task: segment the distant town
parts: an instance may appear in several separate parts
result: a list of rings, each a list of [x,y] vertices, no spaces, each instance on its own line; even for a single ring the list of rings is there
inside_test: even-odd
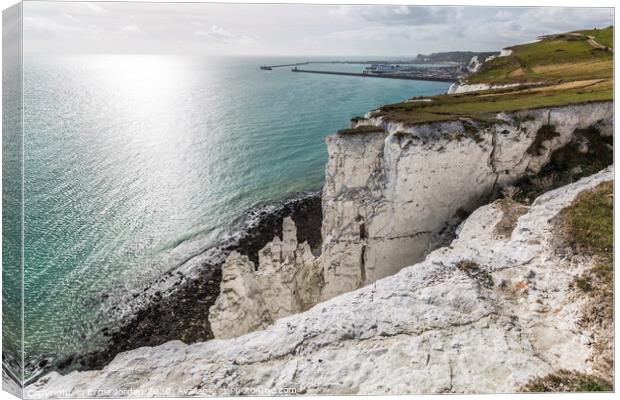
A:
[[[466,75],[479,69],[484,61],[498,56],[500,52],[476,52],[460,51],[454,52],[433,53],[428,55],[418,54],[415,58],[407,60],[371,60],[361,61],[343,60],[321,61],[308,61],[296,63],[275,65],[267,65],[259,66],[263,70],[271,70],[275,68],[292,67],[291,72],[353,76],[400,79],[415,80],[423,80],[455,82]],[[367,66],[360,72],[354,72],[310,69],[301,67],[309,66],[314,64],[359,64]]]

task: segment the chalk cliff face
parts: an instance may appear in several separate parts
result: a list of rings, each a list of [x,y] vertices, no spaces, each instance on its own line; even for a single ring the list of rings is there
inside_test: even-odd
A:
[[[593,344],[598,334],[578,322],[585,299],[575,294],[570,282],[594,265],[595,261],[558,252],[558,230],[553,221],[579,194],[613,178],[612,168],[542,195],[529,208],[513,203],[506,205],[499,201],[479,208],[463,223],[451,245],[434,251],[423,261],[365,287],[324,302],[303,313],[280,319],[273,326],[237,338],[186,345],[178,341],[152,348],[146,347],[118,355],[112,363],[100,371],[76,372],[63,376],[53,372],[25,389],[25,397],[152,396],[258,394],[404,394],[454,392],[460,393],[513,392],[529,379],[563,369],[591,372]],[[290,246],[279,256],[297,251],[290,236]]]
[[[220,338],[228,338],[238,336],[251,331],[264,328],[279,318],[304,311],[318,302],[322,280],[322,272],[307,242],[298,244],[295,223],[288,216],[283,223],[282,241],[277,237],[259,251],[259,263],[257,271],[253,262],[236,252],[231,253],[222,267],[221,293],[216,302],[210,309],[209,318],[214,336]]]
[[[496,116],[497,122],[482,124],[467,120],[406,126],[369,114],[367,118],[355,123],[354,127],[368,125],[382,127],[386,132],[337,134],[327,138],[329,157],[323,194],[322,260],[325,284],[323,291],[324,299],[352,290],[398,272],[403,267],[421,260],[457,216],[469,212],[488,201],[499,188],[527,174],[535,174],[548,163],[553,151],[567,145],[574,139],[576,130],[595,127],[600,135],[612,135],[613,104],[605,102],[571,106],[503,113]]]
[[[474,92],[486,90],[506,89],[515,87],[524,86],[524,85],[519,83],[509,84],[496,85],[484,83],[476,84],[465,84],[453,83],[448,89],[447,94],[458,94]]]
[[[221,296],[211,309],[209,319],[216,338],[234,337],[270,325],[279,318],[302,311],[319,302],[375,282],[423,259],[430,251],[449,240],[449,235],[464,216],[491,199],[499,188],[525,175],[534,174],[547,164],[553,152],[576,140],[575,130],[594,128],[599,135],[608,136],[612,133],[613,104],[606,102],[498,114],[494,122],[484,124],[468,120],[407,126],[377,117],[372,113],[354,124],[353,129],[371,125],[380,129],[355,129],[327,137],[328,160],[323,196],[322,251],[320,257],[314,259],[307,245],[296,243],[293,221],[285,221],[283,239],[276,238],[262,250],[257,271],[247,258],[234,254],[225,262]]]

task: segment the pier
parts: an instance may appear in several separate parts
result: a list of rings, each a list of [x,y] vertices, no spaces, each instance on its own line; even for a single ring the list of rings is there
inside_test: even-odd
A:
[[[301,62],[299,63],[288,64],[274,65],[266,65],[260,66],[260,69],[263,70],[271,70],[274,68],[289,67],[294,66],[307,65],[311,62]]]
[[[347,72],[329,71],[321,70],[312,70],[300,69],[296,67],[290,70],[293,72],[309,73],[322,74],[346,76],[352,76],[372,78],[385,78],[390,79],[413,80],[448,82],[453,83],[457,81],[457,79],[439,77],[427,76],[408,74],[407,75],[401,74],[388,74],[390,73],[378,74],[363,73]]]

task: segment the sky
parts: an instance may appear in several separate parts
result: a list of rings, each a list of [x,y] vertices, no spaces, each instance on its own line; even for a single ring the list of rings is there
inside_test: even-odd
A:
[[[291,4],[257,4],[62,2],[26,1],[23,6],[24,52],[31,53],[170,53],[220,55],[256,55],[395,56],[414,56],[419,53],[461,50],[483,51],[498,50],[509,45],[533,41],[538,35],[613,25],[613,8],[590,8],[458,7],[384,5],[354,6]]]

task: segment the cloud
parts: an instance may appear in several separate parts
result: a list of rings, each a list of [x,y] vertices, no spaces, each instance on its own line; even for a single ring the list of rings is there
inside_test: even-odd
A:
[[[462,19],[471,23],[462,23],[446,26],[446,31],[442,34],[454,37],[466,37],[474,43],[485,45],[488,49],[531,41],[541,35],[594,27],[603,27],[613,23],[613,13],[611,9],[597,8],[584,9],[568,8],[534,7],[530,8],[506,8],[497,10],[490,8],[478,9],[472,8],[463,10]]]
[[[196,36],[206,37],[215,41],[227,42],[232,40],[234,37],[234,35],[223,28],[216,25],[212,25],[210,29],[206,31],[202,30],[195,31],[194,34]]]
[[[381,48],[389,48],[396,54],[408,54],[458,50],[498,50],[506,46],[529,42],[544,34],[567,31],[597,26],[602,27],[613,23],[613,13],[611,9],[589,9],[538,7],[521,8],[509,7],[418,7],[397,6],[382,7],[343,6],[332,10],[329,14],[336,29],[316,37],[320,42],[343,46],[347,44],[357,49],[376,49],[381,53]],[[368,50],[368,54],[373,54],[372,50]]]
[[[23,26],[24,32],[34,36],[43,35],[41,36],[68,33],[73,33],[85,31],[87,29],[84,28],[58,22],[52,19],[41,17],[31,17],[25,16],[23,19]]]
[[[413,39],[411,35],[412,28],[400,26],[372,26],[359,29],[332,32],[321,36],[322,39],[327,40],[353,41],[357,40],[368,41],[383,41],[391,39]]]
[[[560,30],[568,25],[587,28],[596,26],[600,27],[612,24],[613,9],[609,8],[591,8],[587,9],[579,8],[561,8],[541,7],[539,8],[530,8],[520,16],[515,17],[515,21],[526,28],[533,29],[537,27],[553,32]]]
[[[504,22],[521,31],[530,30],[537,30],[559,31],[566,30],[568,26],[591,27],[611,24],[613,12],[611,8],[514,7],[456,7],[392,6],[341,6],[331,12],[330,16],[346,18],[377,25],[390,26],[450,26],[462,31],[475,29],[486,34],[494,34],[498,23]]]
[[[331,17],[341,17],[352,20],[358,19],[367,22],[383,25],[430,25],[444,23],[450,21],[455,15],[458,9],[454,7],[433,7],[411,6],[341,6],[330,12]]]
[[[87,1],[85,2],[79,3],[81,4],[88,9],[88,10],[98,14],[102,13],[105,11],[102,6],[94,2]]]
[[[530,41],[545,34],[613,24],[613,8],[507,7],[453,7],[391,6],[283,5],[202,3],[70,2],[24,2],[26,52],[139,52],[280,55],[302,54],[309,55],[402,55],[457,50],[497,50],[503,47]]]
[[[141,31],[140,27],[139,27],[136,25],[126,25],[119,30],[119,32],[124,33],[140,33]]]
[[[213,25],[207,30],[198,30],[194,32],[194,36],[205,38],[211,41],[221,43],[230,44],[228,43],[248,44],[256,42],[256,36],[242,35],[234,34],[221,27],[217,25]]]

